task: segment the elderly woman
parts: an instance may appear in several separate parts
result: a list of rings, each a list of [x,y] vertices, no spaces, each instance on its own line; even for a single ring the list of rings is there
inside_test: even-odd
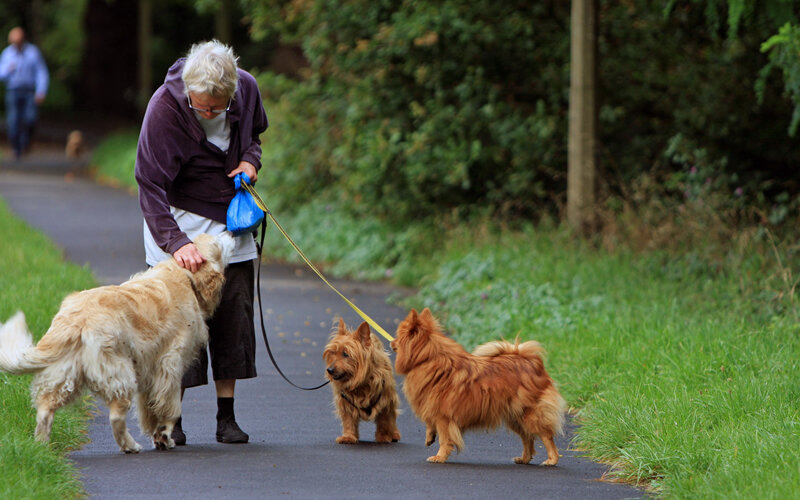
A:
[[[261,165],[260,134],[266,130],[268,123],[257,84],[253,76],[237,67],[237,59],[231,48],[215,40],[194,45],[186,57],[178,60],[169,70],[164,82],[150,99],[143,121],[137,151],[135,175],[139,188],[139,200],[144,219],[144,236],[147,264],[151,266],[171,256],[183,267],[193,272],[205,261],[191,240],[200,233],[216,234],[226,229],[226,210],[235,193],[233,177],[243,171],[254,183]],[[237,236],[236,250],[226,273],[226,283],[221,304],[209,322],[209,353],[218,403],[216,440],[223,443],[246,443],[250,437],[236,424],[233,407],[236,380],[255,377],[255,338],[253,318],[254,264],[257,253],[253,235]],[[185,375],[182,384],[183,388],[207,384],[208,355],[203,349],[198,360]],[[186,444],[180,418],[173,433],[177,445]]]

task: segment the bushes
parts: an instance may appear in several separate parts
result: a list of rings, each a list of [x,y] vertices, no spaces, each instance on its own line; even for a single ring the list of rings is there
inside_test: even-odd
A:
[[[364,2],[291,4],[277,25],[286,35],[298,35],[312,64],[312,75],[297,88],[273,95],[268,85],[264,92],[301,117],[288,120],[284,143],[271,140],[267,148],[279,150],[275,155],[298,162],[281,167],[292,171],[292,180],[312,191],[335,181],[355,210],[406,219],[471,206],[490,206],[502,211],[527,212],[545,203],[550,192],[557,189],[558,171],[565,160],[565,145],[557,139],[566,130],[563,116],[565,89],[569,78],[565,64],[569,41],[564,36],[569,7],[558,1],[535,6],[487,2],[467,5],[453,0],[435,5],[423,3]]]
[[[312,67],[298,85],[286,85],[270,76],[262,77],[274,129],[264,146],[280,172],[273,181],[299,201],[325,195],[345,201],[355,213],[369,213],[401,220],[445,214],[469,215],[477,211],[529,218],[560,211],[566,192],[566,146],[569,49],[569,2],[506,3],[502,2],[327,2],[320,0],[305,2],[252,2],[254,32],[301,42]],[[643,0],[627,2],[601,2],[599,25],[600,161],[603,196],[618,196],[644,172],[663,183],[692,169],[715,170],[716,188],[729,195],[739,188],[742,203],[771,204],[781,192],[793,200],[800,191],[800,177],[792,167],[800,158],[786,131],[792,114],[776,75],[759,77],[768,60],[759,47],[775,30],[775,20],[753,9],[737,21],[736,38],[728,38],[726,21],[727,2],[671,2],[668,8]],[[759,80],[761,101],[754,89]],[[336,184],[336,195],[327,192]]]

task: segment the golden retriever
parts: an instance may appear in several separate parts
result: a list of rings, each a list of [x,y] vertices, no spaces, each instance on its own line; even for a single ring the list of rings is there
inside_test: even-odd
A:
[[[193,273],[181,267],[172,258],[136,275],[121,285],[105,286],[74,293],[65,298],[49,329],[35,347],[21,311],[0,327],[0,370],[14,374],[35,373],[31,388],[33,403],[37,411],[36,440],[48,442],[55,411],[76,398],[85,387],[104,400],[109,408],[113,436],[124,453],[138,453],[142,448],[128,433],[126,417],[135,394],[140,426],[144,435],[150,436],[157,450],[175,447],[170,435],[181,412],[180,385],[182,375],[208,337],[205,320],[211,316],[219,302],[224,281],[224,271],[234,247],[234,240],[228,232],[215,237],[205,234],[197,237],[194,243],[206,260],[197,272]]]

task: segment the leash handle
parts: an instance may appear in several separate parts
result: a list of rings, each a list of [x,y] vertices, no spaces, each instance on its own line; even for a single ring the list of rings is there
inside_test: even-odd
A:
[[[311,391],[319,389],[326,385],[331,381],[327,380],[318,386],[312,387],[304,387],[296,384],[287,377],[280,368],[271,350],[265,328],[265,324],[263,314],[263,303],[261,297],[260,277],[261,271],[261,259],[266,230],[266,218],[263,218],[261,226],[261,232],[260,243],[258,247],[258,268],[256,286],[259,303],[259,313],[261,325],[262,336],[269,356],[274,367],[284,380],[294,387],[306,391]]]

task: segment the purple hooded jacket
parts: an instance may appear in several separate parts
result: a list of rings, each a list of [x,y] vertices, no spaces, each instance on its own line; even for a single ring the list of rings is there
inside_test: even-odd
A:
[[[139,188],[139,202],[146,223],[157,245],[170,254],[192,241],[178,226],[170,212],[170,205],[222,223],[226,222],[227,207],[235,193],[233,178],[226,177],[242,160],[253,164],[257,170],[261,168],[261,149],[259,136],[269,126],[255,78],[244,70],[239,69],[239,84],[228,115],[231,130],[230,143],[227,154],[208,141],[203,130],[189,107],[181,76],[185,59],[181,58],[169,69],[163,85],[158,88],[149,101],[139,137],[135,167],[135,175]]]

